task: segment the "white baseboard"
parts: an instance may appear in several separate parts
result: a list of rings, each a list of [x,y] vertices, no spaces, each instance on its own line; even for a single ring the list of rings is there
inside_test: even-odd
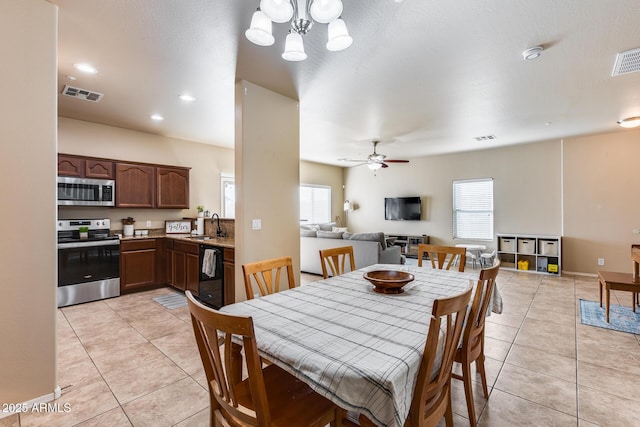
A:
[[[34,405],[42,403],[47,403],[59,398],[61,395],[61,390],[59,386],[57,386],[52,393],[47,394],[16,405],[17,407],[22,408],[30,408]],[[0,408],[0,419],[10,416],[21,411],[12,411],[4,410],[4,408]]]

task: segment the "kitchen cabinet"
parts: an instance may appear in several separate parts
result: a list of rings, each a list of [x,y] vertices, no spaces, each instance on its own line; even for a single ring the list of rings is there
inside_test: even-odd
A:
[[[85,162],[84,158],[77,157],[68,155],[58,154],[58,175],[63,176],[84,177]]]
[[[154,208],[156,203],[155,200],[155,179],[156,169],[154,166],[131,163],[123,163],[119,162],[115,164],[116,193],[115,206],[129,208]]]
[[[189,209],[189,169],[176,167],[159,167],[156,168],[157,208],[170,208]]]
[[[173,249],[166,250],[167,256],[166,263],[172,265],[167,270],[167,283],[181,290],[190,290],[194,295],[199,295],[199,244],[195,243],[180,241],[173,241]]]
[[[62,154],[58,154],[58,176],[69,176],[94,179],[114,179],[113,162],[109,160]]]
[[[120,246],[120,289],[122,294],[148,288],[158,284],[157,275],[157,270],[159,265],[156,239],[143,239],[141,240],[122,240]]]
[[[227,305],[235,303],[235,248],[223,248],[223,259],[224,281],[224,304]]]

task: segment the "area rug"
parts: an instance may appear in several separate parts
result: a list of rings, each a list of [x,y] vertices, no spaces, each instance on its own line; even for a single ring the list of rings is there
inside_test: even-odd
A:
[[[169,294],[151,298],[156,302],[169,309],[174,309],[186,306],[188,302],[184,294],[178,293],[173,293]]]
[[[599,306],[599,302],[580,299],[580,320],[582,324],[608,329],[640,335],[640,309],[634,313],[631,308],[617,305],[610,305],[610,323],[605,322],[605,308]]]

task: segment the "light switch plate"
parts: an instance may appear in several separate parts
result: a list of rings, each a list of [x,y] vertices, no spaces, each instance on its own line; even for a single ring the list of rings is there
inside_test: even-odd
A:
[[[147,228],[151,227],[151,221],[149,220],[146,221],[146,226]]]
[[[261,228],[261,219],[253,219],[252,222],[252,229],[255,230],[260,230]]]

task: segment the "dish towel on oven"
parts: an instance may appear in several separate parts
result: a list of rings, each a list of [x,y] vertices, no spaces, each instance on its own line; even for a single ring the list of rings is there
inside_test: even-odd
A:
[[[215,277],[216,273],[216,251],[213,249],[206,249],[204,253],[202,267],[202,273],[203,273],[210,277]]]

